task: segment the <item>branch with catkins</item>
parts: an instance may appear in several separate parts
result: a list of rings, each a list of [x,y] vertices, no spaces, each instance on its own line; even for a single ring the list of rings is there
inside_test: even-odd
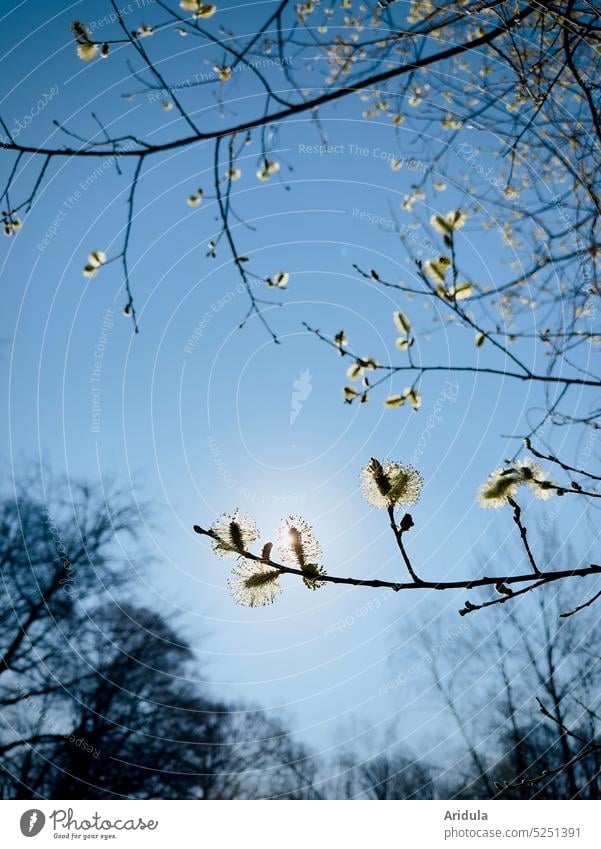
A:
[[[348,577],[328,574],[322,564],[322,550],[309,523],[300,517],[291,516],[281,521],[274,543],[264,543],[260,555],[251,551],[251,546],[261,538],[257,526],[249,516],[238,512],[223,515],[208,529],[194,524],[194,532],[212,540],[215,555],[237,560],[229,583],[230,591],[237,602],[245,606],[256,607],[273,603],[282,591],[280,579],[286,574],[301,578],[307,589],[316,590],[328,584],[387,589],[396,592],[408,590],[471,590],[488,587],[496,591],[495,597],[481,604],[468,599],[458,613],[463,615],[506,602],[551,583],[577,577],[601,576],[601,566],[596,564],[574,569],[542,570],[535,561],[522,517],[522,511],[515,498],[520,487],[527,487],[545,501],[559,488],[546,478],[539,464],[529,459],[492,473],[479,490],[478,497],[481,506],[498,508],[508,504],[513,510],[513,516],[530,568],[529,572],[517,574],[502,574],[450,581],[425,580],[415,570],[405,543],[405,536],[414,526],[413,516],[405,511],[399,520],[394,513],[397,508],[415,505],[419,500],[423,485],[422,475],[413,467],[389,460],[379,461],[373,457],[361,472],[361,489],[364,496],[374,508],[386,510],[392,532],[409,579],[402,581]],[[273,558],[274,548],[278,553],[279,560]]]

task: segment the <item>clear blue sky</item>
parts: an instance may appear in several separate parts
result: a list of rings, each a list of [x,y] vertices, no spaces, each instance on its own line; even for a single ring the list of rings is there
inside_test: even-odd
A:
[[[253,270],[263,278],[282,269],[291,274],[287,290],[272,297],[285,303],[267,313],[283,344],[274,346],[255,317],[238,330],[248,305],[227,249],[207,259],[207,242],[217,231],[215,202],[191,210],[185,198],[201,186],[211,195],[212,147],[201,145],[149,160],[140,183],[131,246],[132,282],[142,331],[137,337],[121,311],[124,301],[120,265],[109,265],[90,281],[81,276],[88,250],[120,251],[132,163],[123,164],[123,176],[95,159],[53,163],[44,187],[18,236],[1,243],[2,305],[0,335],[6,340],[0,364],[5,411],[2,421],[6,460],[49,464],[54,471],[101,482],[110,477],[129,483],[133,496],[152,500],[159,518],[145,533],[156,563],[140,572],[138,593],[167,615],[176,614],[210,681],[223,695],[256,703],[289,717],[299,734],[322,749],[336,744],[351,722],[384,726],[394,720],[399,737],[415,747],[427,735],[433,746],[445,740],[449,726],[430,717],[428,699],[413,701],[412,685],[381,693],[386,682],[423,652],[407,624],[438,610],[456,610],[466,594],[427,597],[328,587],[312,594],[290,580],[276,606],[253,611],[235,606],[225,587],[229,564],[216,558],[191,529],[237,506],[253,515],[267,540],[283,515],[300,514],[314,525],[330,573],[396,579],[404,574],[383,514],[370,508],[358,492],[358,472],[371,456],[410,461],[423,434],[426,443],[417,464],[426,482],[408,544],[420,575],[430,578],[471,575],[484,551],[500,547],[514,529],[508,511],[482,511],[473,500],[478,484],[518,445],[501,436],[526,431],[529,410],[543,401],[540,391],[495,377],[439,374],[422,381],[423,409],[384,410],[383,395],[405,388],[401,377],[364,406],[342,404],[346,363],[301,328],[304,320],[332,334],[344,327],[354,349],[384,362],[403,358],[394,348],[393,309],[403,308],[413,320],[423,362],[503,365],[502,355],[474,346],[472,331],[449,327],[430,333],[431,315],[420,298],[412,301],[357,277],[351,264],[377,269],[387,280],[415,280],[410,264],[392,228],[369,223],[369,215],[416,221],[398,208],[416,177],[405,167],[393,173],[385,158],[400,153],[419,158],[422,143],[410,122],[397,133],[388,119],[364,122],[359,97],[322,112],[323,128],[340,151],[321,157],[299,146],[320,144],[318,131],[305,114],[282,126],[273,150],[289,192],[277,178],[264,185],[254,177],[260,152],[256,139],[242,154],[242,177],[234,186],[235,209],[257,232],[236,226],[235,235]],[[121,96],[141,88],[126,77],[125,50],[87,65],[77,60],[69,29],[71,19],[102,22],[111,5],[100,1],[67,3],[16,3],[0,26],[3,83],[0,113],[9,127],[29,114],[40,95],[59,87],[49,106],[21,133],[20,140],[58,144],[65,140],[51,123],[55,118],[77,132],[94,133],[93,111],[116,133],[132,126],[149,140],[169,138],[183,131],[175,116],[141,94],[128,101]],[[494,286],[512,276],[497,232],[486,233],[472,217],[459,237],[463,260],[474,278]],[[212,67],[214,51],[191,51],[177,66],[167,54],[193,46],[175,34],[148,39],[147,49],[163,55],[171,83]],[[419,218],[469,205],[451,150],[447,192],[429,190]],[[220,22],[250,33],[273,4],[220,4]],[[204,126],[222,122],[209,86],[181,95]],[[226,93],[240,117],[253,108],[255,85],[241,72]],[[311,390],[291,425],[293,384],[308,370]],[[151,7],[127,16],[131,29],[156,17]],[[457,382],[456,401],[441,399],[448,378]],[[16,182],[24,194],[34,175],[28,165]],[[62,220],[43,251],[38,248],[57,216]],[[569,516],[587,540],[586,516]],[[426,424],[438,401],[441,421]],[[93,397],[101,410],[94,429]],[[549,509],[533,505],[530,518]]]

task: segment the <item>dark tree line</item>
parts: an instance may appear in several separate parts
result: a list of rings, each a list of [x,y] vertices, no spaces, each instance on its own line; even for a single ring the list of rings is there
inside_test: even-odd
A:
[[[158,613],[132,600],[131,566],[115,546],[115,535],[136,535],[136,514],[116,489],[100,497],[91,488],[70,483],[41,499],[30,485],[0,501],[0,658],[0,787],[3,798],[218,798],[259,798],[265,796],[312,796],[316,764],[304,747],[293,740],[284,724],[251,707],[224,702],[196,683],[195,667],[189,647],[175,628]]]
[[[597,799],[601,797],[601,656],[598,647],[601,631],[593,606],[578,610],[578,589],[570,585],[542,587],[539,593],[493,609],[485,619],[471,619],[450,639],[436,639],[436,626],[426,625],[419,631],[428,662],[420,665],[436,704],[456,728],[461,750],[456,768],[462,777],[460,795],[466,798],[561,798]],[[547,530],[544,552],[550,562],[564,554],[560,540]],[[497,557],[502,560],[507,554],[502,547]]]

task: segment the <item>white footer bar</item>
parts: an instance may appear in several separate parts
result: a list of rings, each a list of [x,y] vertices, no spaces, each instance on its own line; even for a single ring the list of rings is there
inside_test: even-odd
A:
[[[0,804],[0,846],[7,849],[28,845],[38,847],[72,844],[161,847],[165,849],[203,849],[207,846],[241,849],[318,849],[331,845],[345,849],[366,849],[370,847],[419,849],[495,847],[597,849],[601,846],[600,827],[601,802],[591,801],[482,802],[328,801],[237,801],[231,802],[171,801],[80,801],[5,801]]]

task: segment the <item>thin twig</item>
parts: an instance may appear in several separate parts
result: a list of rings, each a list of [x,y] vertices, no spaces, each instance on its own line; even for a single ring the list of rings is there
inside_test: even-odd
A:
[[[519,505],[512,497],[508,497],[508,501],[513,509],[513,519],[519,530],[522,541],[529,561],[532,567],[534,574],[538,576],[542,575],[542,573],[537,565],[529,544],[527,537],[527,530],[521,520],[521,509]]]

